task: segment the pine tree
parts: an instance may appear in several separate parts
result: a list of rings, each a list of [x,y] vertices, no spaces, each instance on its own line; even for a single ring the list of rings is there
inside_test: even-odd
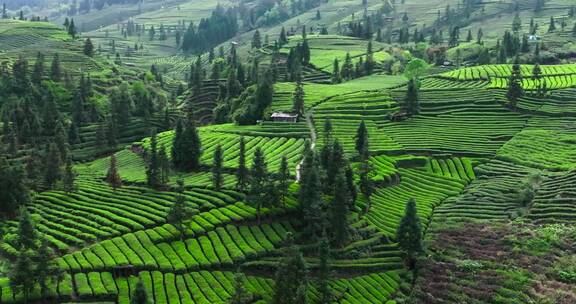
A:
[[[58,53],[55,53],[53,59],[51,63],[51,72],[50,76],[51,80],[57,82],[61,81],[61,70],[59,57]]]
[[[250,176],[250,180],[249,201],[255,205],[256,205],[258,222],[260,222],[261,213],[261,209],[271,202],[265,201],[265,194],[267,182],[267,164],[265,160],[265,157],[260,147],[257,147],[254,153],[253,162]]]
[[[355,148],[359,155],[361,159],[367,159],[369,151],[369,137],[368,130],[367,128],[364,120],[362,120],[357,130],[355,137]]]
[[[134,290],[130,299],[130,304],[147,304],[151,303],[147,292],[143,282],[142,279],[139,279]]]
[[[161,184],[165,185],[169,182],[170,168],[170,161],[167,155],[166,148],[164,144],[160,148],[159,152],[160,172],[160,178]]]
[[[253,35],[252,40],[252,41],[251,45],[252,49],[260,49],[262,46],[261,36],[259,30],[256,30]]]
[[[71,19],[69,25],[68,24],[67,29],[68,35],[70,35],[73,39],[76,38],[77,32],[74,22],[74,19]]]
[[[215,149],[213,158],[212,175],[212,182],[214,190],[219,191],[220,191],[221,188],[224,181],[223,180],[223,174],[222,170],[223,162],[223,154],[221,145],[217,145],[216,149]]]
[[[32,219],[26,207],[20,207],[20,212],[17,231],[17,241],[16,239],[17,248],[25,250],[36,250],[38,247],[38,233],[36,229],[35,224]]]
[[[73,168],[72,160],[69,156],[66,161],[66,164],[64,172],[63,181],[64,190],[68,193],[73,192],[75,189],[75,182],[76,174]]]
[[[280,167],[279,169],[278,176],[279,188],[280,198],[283,206],[285,206],[286,201],[286,197],[288,193],[290,174],[287,157],[284,154],[281,159]]]
[[[38,52],[33,72],[31,77],[31,81],[36,84],[40,84],[43,78],[44,74],[44,55],[40,52]]]
[[[404,100],[404,104],[405,110],[409,116],[415,115],[419,113],[419,91],[417,81],[415,78],[412,78],[408,83],[406,95]]]
[[[53,143],[49,143],[47,153],[45,159],[44,179],[45,185],[48,189],[53,189],[55,184],[61,177],[61,162],[60,153],[58,147]]]
[[[90,38],[87,38],[85,41],[83,51],[84,55],[88,56],[89,57],[93,57],[94,53],[94,46]]]
[[[483,32],[481,28],[478,30],[477,37],[477,44],[482,45],[483,45]]]
[[[335,245],[339,247],[343,246],[349,239],[349,231],[347,218],[350,204],[350,199],[345,177],[343,173],[339,171],[335,179],[335,184],[333,194],[333,201],[331,207],[331,234]]]
[[[29,192],[26,186],[27,184],[24,179],[24,174],[20,168],[12,166],[3,155],[0,154],[0,213],[1,213],[9,218],[13,218],[20,206],[27,203],[29,200]],[[35,155],[34,154],[29,156],[31,160]],[[34,177],[29,175],[29,178]],[[32,159],[36,162],[38,160]]]
[[[409,199],[406,205],[404,216],[403,216],[397,229],[397,239],[400,249],[404,252],[409,269],[414,269],[416,256],[422,252],[423,252],[422,237],[422,230],[419,218],[417,214],[416,203],[414,199]]]
[[[288,41],[285,29],[286,28],[282,27],[279,38],[278,42],[280,47],[281,47],[287,43],[288,43]]]
[[[521,29],[522,25],[520,17],[519,12],[516,12],[515,16],[512,23],[512,30],[514,33],[518,33]]]
[[[239,140],[239,159],[238,168],[236,174],[236,188],[242,192],[245,188],[249,178],[249,172],[246,166],[246,157],[245,152],[246,154],[245,141],[243,135]]]
[[[550,34],[550,32],[554,32],[556,29],[555,20],[553,16],[552,17],[551,15],[550,20],[548,31]]]
[[[512,72],[508,80],[508,88],[506,96],[512,109],[516,107],[517,100],[525,93],[522,87],[522,78],[520,66],[517,62],[512,67]]]
[[[56,261],[56,256],[47,239],[42,237],[38,250],[33,258],[36,268],[34,272],[34,276],[37,280],[40,287],[40,294],[42,298],[46,298],[48,295],[51,287],[56,285],[64,279],[64,271],[61,269]]]
[[[201,155],[201,143],[197,131],[195,123],[192,119],[189,119],[185,128],[180,120],[178,121],[175,132],[175,135],[173,141],[172,160],[175,168],[184,171],[189,171],[198,169],[199,165],[199,159]]]
[[[112,154],[110,158],[110,164],[107,172],[106,179],[106,180],[111,187],[115,190],[123,185],[122,184],[122,180],[118,172],[116,163],[117,163],[115,154]]]
[[[287,235],[288,241],[288,247],[286,250],[285,255],[282,259],[276,273],[274,295],[272,301],[273,304],[304,304],[308,303],[306,296],[308,285],[308,272],[306,263],[298,247],[293,244],[293,238],[291,234]]]
[[[320,179],[319,168],[317,157],[314,151],[308,150],[305,155],[301,170],[300,186],[298,196],[300,204],[300,209],[304,226],[305,235],[311,240],[315,240],[319,238],[325,224],[323,221],[324,220],[323,209],[324,202],[322,201],[321,192],[322,187]]]
[[[341,81],[340,73],[339,62],[337,58],[335,58],[334,61],[333,66],[332,79],[332,83],[335,84],[340,83]]]
[[[186,198],[184,195],[184,183],[182,179],[177,180],[177,193],[175,197],[175,201],[169,211],[167,215],[167,222],[172,224],[176,227],[180,234],[180,238],[183,240],[185,236],[186,229],[184,221],[190,216],[190,211],[186,204]]]
[[[157,144],[157,136],[155,131],[153,131],[150,141],[150,156],[147,165],[146,173],[147,179],[147,185],[153,188],[157,189],[162,186],[160,174],[161,167],[160,164],[160,159],[158,155]]]
[[[299,118],[302,118],[304,115],[305,101],[304,103],[305,92],[301,80],[299,79],[296,83],[295,89],[292,97],[293,103],[292,109],[293,113],[298,114]]]
[[[319,249],[319,259],[318,280],[318,290],[320,294],[319,304],[329,304],[333,303],[334,299],[334,295],[330,289],[329,284],[331,277],[331,272],[329,260],[330,260],[330,245],[326,237],[323,237],[320,242]]]
[[[15,262],[9,264],[9,269],[8,276],[10,284],[13,294],[22,294],[22,296],[24,303],[27,303],[34,288],[36,283],[34,279],[30,276],[34,271],[34,266],[31,259],[31,252],[24,249],[20,249],[16,258]]]

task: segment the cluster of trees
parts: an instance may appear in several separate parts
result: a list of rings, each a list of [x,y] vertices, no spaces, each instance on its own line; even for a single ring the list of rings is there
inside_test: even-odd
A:
[[[343,81],[346,81],[364,76],[371,75],[376,67],[376,63],[373,56],[374,54],[372,43],[372,40],[369,40],[367,47],[367,52],[365,58],[361,56],[356,63],[352,63],[352,58],[350,54],[351,53],[347,53],[344,61],[341,67],[339,61],[336,57],[333,64],[332,81],[334,83],[339,83]]]
[[[25,206],[19,209],[19,217],[18,226],[15,233],[4,236],[4,240],[10,243],[16,252],[9,252],[3,251],[3,257],[9,261],[8,266],[8,276],[11,288],[15,294],[21,294],[24,302],[28,301],[34,289],[39,286],[40,296],[42,299],[46,299],[52,286],[53,286],[64,278],[64,274],[55,259],[56,257],[46,238],[36,230],[35,223]]]
[[[238,30],[238,23],[236,15],[236,9],[232,8],[228,9],[218,6],[209,18],[203,18],[196,27],[196,24],[191,23],[186,31],[183,35],[181,48],[186,52],[195,53],[200,53],[205,52],[211,49],[215,46],[235,36]]]

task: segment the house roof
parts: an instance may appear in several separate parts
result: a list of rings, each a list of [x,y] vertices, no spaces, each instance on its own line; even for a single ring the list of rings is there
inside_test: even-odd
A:
[[[271,118],[297,118],[298,116],[298,114],[292,114],[280,112],[274,112],[271,116]]]

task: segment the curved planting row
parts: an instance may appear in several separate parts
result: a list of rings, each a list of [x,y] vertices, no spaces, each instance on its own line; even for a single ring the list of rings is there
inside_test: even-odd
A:
[[[125,187],[115,190],[102,183],[87,181],[78,181],[77,185],[78,191],[67,193],[60,191],[49,191],[38,194],[30,208],[32,212],[40,216],[38,223],[38,229],[49,237],[53,244],[61,250],[67,250],[69,246],[79,246],[99,240],[158,225],[165,223],[167,213],[175,200],[175,193],[152,191],[146,188],[134,187]],[[242,195],[232,191],[218,192],[199,188],[185,191],[188,207],[195,212],[231,205],[241,199]]]
[[[459,80],[488,80],[495,77],[507,78],[511,75],[512,65],[508,64],[502,64],[498,65],[485,65],[465,68],[443,73],[442,76]],[[562,65],[541,65],[542,75],[559,75],[576,74],[576,64],[566,64]],[[521,65],[521,71],[523,76],[532,76],[533,65]]]
[[[154,243],[150,236],[154,233],[136,233],[127,235],[98,243],[84,250],[63,256],[59,261],[61,268],[71,273],[111,270],[114,266],[130,265],[139,270],[158,270],[164,272],[176,272],[181,273],[200,269],[226,267],[230,267],[247,259],[271,252],[284,241],[287,232],[295,231],[288,222],[278,222],[257,226],[239,226],[229,225],[218,227],[198,237],[175,241]]]
[[[426,168],[427,171],[438,175],[443,176],[459,179],[469,182],[475,179],[475,176],[472,164],[472,161],[468,158],[463,157],[461,158],[456,157],[452,158],[444,159],[439,159],[431,158],[427,159]]]
[[[400,122],[383,121],[380,126],[387,135],[409,152],[455,153],[467,155],[482,156],[493,155],[509,139],[523,128],[528,116],[509,111],[498,104],[489,96],[479,97],[479,90],[451,91],[442,90],[438,91],[422,91],[420,99],[421,113],[408,120]]]
[[[468,218],[479,219],[506,219],[516,215],[517,211],[521,206],[518,199],[519,195],[518,192],[524,182],[535,170],[530,168],[512,163],[494,159],[487,163],[482,164],[475,168],[476,179],[472,181],[463,193],[457,196],[447,198],[443,204],[434,210],[435,215],[439,218],[464,219]]]
[[[538,222],[576,222],[576,204],[574,203],[576,199],[576,193],[574,189],[576,182],[576,171],[571,171],[550,178],[542,183],[536,194],[531,207],[529,217]]]
[[[387,236],[391,239],[394,239],[396,235],[396,230],[401,218],[404,214],[406,203],[409,199],[415,199],[417,204],[418,213],[423,224],[427,223],[434,209],[447,197],[459,194],[466,187],[466,182],[459,179],[438,176],[419,169],[404,169],[400,168],[399,170],[401,177],[400,183],[394,186],[379,189],[372,195],[370,207],[366,215],[366,219],[372,224],[377,227]],[[361,204],[366,205],[367,203],[364,198],[361,198]]]

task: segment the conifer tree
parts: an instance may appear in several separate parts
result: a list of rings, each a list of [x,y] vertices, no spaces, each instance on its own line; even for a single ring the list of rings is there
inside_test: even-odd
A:
[[[143,282],[142,279],[139,279],[133,292],[130,299],[130,304],[148,304],[151,302]]]
[[[7,161],[6,157],[0,154],[0,213],[1,213],[9,218],[13,218],[19,207],[29,201],[29,192],[24,179],[24,173],[19,168],[12,165]],[[30,158],[34,157],[33,153]]]
[[[303,86],[303,85],[300,79],[298,79],[293,95],[292,99],[293,101],[292,111],[296,114],[298,114],[299,118],[302,118],[304,114],[305,103],[304,100],[305,92]]]
[[[75,182],[76,174],[73,168],[71,157],[67,157],[66,164],[64,172],[63,181],[64,190],[68,193],[73,192],[75,189]]]
[[[551,15],[550,20],[548,31],[550,34],[550,32],[554,32],[556,29],[555,20],[553,16],[552,17]]]
[[[35,286],[35,280],[30,276],[34,271],[33,264],[31,258],[32,253],[30,251],[20,247],[15,261],[9,265],[9,270],[8,275],[10,286],[12,290],[13,294],[21,294],[23,299],[24,303],[27,303],[33,290]]]
[[[407,114],[411,116],[419,113],[419,91],[417,81],[415,78],[411,78],[408,83],[406,95],[404,101],[405,105],[404,106],[407,113]]]
[[[236,188],[241,191],[244,190],[248,182],[249,176],[249,172],[246,166],[246,157],[245,152],[246,154],[245,141],[243,135],[239,140],[239,159],[238,168],[236,174]]]
[[[347,218],[350,204],[350,199],[346,182],[345,176],[342,172],[338,172],[335,180],[335,184],[333,194],[333,201],[331,207],[331,234],[335,245],[339,247],[343,246],[349,239],[349,231]]]
[[[367,128],[364,120],[362,120],[357,130],[355,137],[355,148],[362,160],[363,159],[367,159],[369,151],[369,136]]]
[[[189,119],[185,128],[180,120],[177,124],[173,141],[172,160],[175,168],[184,171],[190,171],[198,169],[199,165],[199,159],[201,155],[201,144],[195,123],[193,119]]]
[[[51,80],[57,82],[61,81],[61,76],[62,78],[61,71],[60,62],[58,53],[55,53],[53,59],[51,63],[51,72],[50,76]]]
[[[25,250],[36,250],[38,247],[38,233],[36,229],[35,224],[32,219],[28,210],[25,206],[20,207],[20,212],[17,231],[17,238],[16,243],[18,248]]]
[[[45,237],[40,240],[40,245],[33,259],[36,267],[34,271],[34,275],[37,280],[40,287],[40,294],[42,298],[46,298],[48,296],[51,286],[55,286],[64,279],[64,271],[61,269],[56,261],[56,256],[53,249],[49,245],[48,241]]]
[[[319,304],[329,304],[333,303],[334,299],[334,295],[330,289],[329,285],[329,281],[331,278],[331,272],[329,260],[330,260],[330,245],[328,240],[325,236],[320,240],[319,251],[319,259],[318,280],[318,290],[320,294]]]
[[[340,73],[339,62],[337,58],[335,58],[334,61],[333,66],[332,79],[332,83],[335,84],[340,83],[341,81]]]
[[[267,176],[267,164],[265,160],[265,157],[260,147],[257,147],[254,153],[253,162],[250,177],[250,182],[249,199],[252,203],[256,205],[258,222],[260,223],[261,209],[271,202],[265,201],[265,195],[268,177]]]
[[[56,183],[61,177],[61,159],[59,150],[55,143],[49,143],[47,153],[45,159],[44,179],[45,185],[48,189],[53,189]]]
[[[422,230],[419,218],[417,214],[416,203],[414,199],[409,199],[406,205],[404,216],[403,216],[397,229],[397,239],[400,249],[404,252],[409,269],[414,269],[416,256],[422,252],[423,252],[422,239]]]
[[[520,65],[516,62],[512,67],[512,72],[508,80],[508,88],[506,96],[512,109],[516,107],[517,100],[525,93],[522,87],[522,82],[521,84],[522,79]]]
[[[258,29],[254,32],[252,39],[252,41],[251,45],[252,49],[260,49],[262,46],[262,42],[260,33]]]
[[[170,168],[170,161],[167,155],[166,148],[164,144],[160,148],[159,152],[160,172],[160,176],[161,184],[165,185],[169,182]]]
[[[281,47],[287,43],[288,43],[288,41],[285,29],[286,28],[282,27],[280,34],[278,43],[280,47]]]
[[[160,160],[157,148],[157,138],[156,133],[157,132],[153,131],[150,142],[150,156],[147,165],[146,173],[148,186],[157,189],[162,186],[160,174],[161,174],[160,169],[161,171]]]
[[[31,77],[31,81],[35,84],[40,84],[43,78],[44,74],[44,55],[40,52],[38,52],[33,72]]]
[[[298,197],[300,204],[300,210],[302,214],[302,218],[305,228],[305,235],[312,240],[315,240],[319,238],[324,226],[323,203],[321,195],[322,186],[320,181],[319,168],[316,154],[313,150],[308,150],[305,155],[301,170],[300,188],[299,189]]]
[[[70,35],[73,39],[76,38],[77,30],[74,21],[74,19],[71,19],[69,25],[68,24],[67,29],[68,35]]]
[[[221,189],[223,182],[223,174],[222,170],[223,162],[223,154],[221,145],[219,144],[216,148],[214,152],[213,158],[212,175],[212,181],[213,187],[217,192]]]
[[[89,57],[93,57],[94,53],[94,46],[90,38],[87,38],[85,41],[83,51],[84,55],[88,56]]]
[[[512,25],[512,30],[514,33],[518,33],[521,29],[522,25],[520,17],[519,12],[516,12],[516,13],[513,20]]]
[[[308,272],[306,263],[298,247],[293,242],[293,237],[290,233],[287,237],[288,246],[277,270],[275,278],[275,284],[274,295],[272,301],[273,304],[304,304],[308,303],[306,295],[308,287]]]
[[[177,193],[175,197],[175,201],[169,211],[167,215],[167,222],[172,224],[176,227],[180,234],[180,238],[183,240],[185,236],[186,229],[184,221],[189,217],[190,211],[186,204],[186,198],[184,195],[184,183],[182,179],[177,180]]]
[[[123,185],[122,184],[122,180],[118,172],[117,167],[116,155],[112,154],[110,158],[110,164],[107,172],[106,179],[106,180],[111,187],[115,190]]]
[[[283,155],[281,159],[280,167],[278,172],[279,190],[280,198],[283,206],[285,206],[286,198],[288,191],[290,175],[288,164],[288,161],[286,155]]]

